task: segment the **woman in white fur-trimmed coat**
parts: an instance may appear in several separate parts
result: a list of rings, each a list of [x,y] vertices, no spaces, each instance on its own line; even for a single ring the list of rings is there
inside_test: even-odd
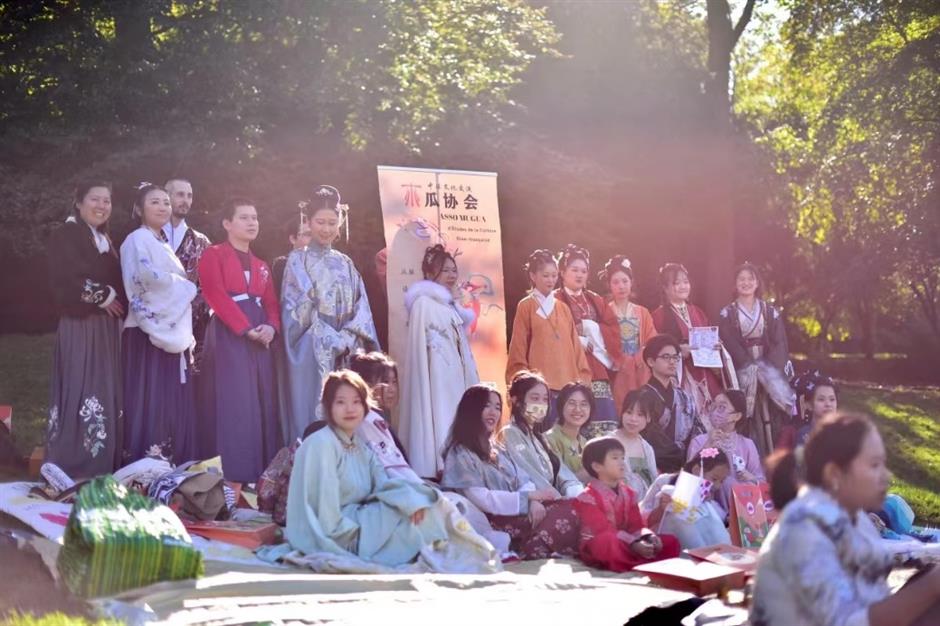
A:
[[[418,475],[424,478],[437,478],[443,470],[442,450],[454,419],[456,408],[465,390],[479,381],[476,364],[469,345],[467,331],[474,318],[474,312],[456,303],[454,295],[458,277],[457,265],[452,254],[439,244],[426,249],[422,265],[424,279],[411,285],[405,295],[405,305],[408,312],[408,338],[404,363],[403,390],[400,411],[399,435],[407,449],[410,463]]]

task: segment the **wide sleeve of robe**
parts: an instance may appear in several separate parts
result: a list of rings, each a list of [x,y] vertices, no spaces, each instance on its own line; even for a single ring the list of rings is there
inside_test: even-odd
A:
[[[355,443],[347,451],[329,426],[307,438],[297,452],[289,486],[286,536],[292,547],[305,553],[326,552],[341,554],[351,553],[367,560],[391,566],[400,565],[411,561],[424,546],[448,537],[445,522],[439,510],[430,508],[439,500],[439,493],[429,486],[388,477],[380,461],[362,443]],[[419,510],[428,510],[422,525],[412,524],[410,517]]]
[[[530,319],[532,314],[531,299],[527,297],[519,302],[515,314],[513,324],[513,330],[508,349],[508,356],[506,372],[507,385],[516,373],[522,370],[529,369],[528,358],[531,335]]]
[[[251,325],[245,315],[233,300],[226,288],[223,267],[225,261],[221,246],[210,246],[203,253],[198,262],[198,274],[204,300],[224,324],[235,334],[241,336],[251,329]]]
[[[160,242],[147,230],[139,229],[130,234],[121,247],[121,263],[123,280],[129,303],[129,308],[137,324],[148,336],[153,345],[169,353],[177,354],[191,348],[193,344],[191,304],[197,293],[197,286],[187,278],[184,269],[168,245]]]
[[[328,251],[329,259],[316,259],[308,274],[307,259],[313,253],[306,250],[295,250],[290,253],[284,272],[281,299],[281,326],[286,364],[282,385],[285,393],[281,408],[283,419],[291,436],[299,436],[308,424],[322,418],[318,413],[320,389],[327,374],[342,365],[343,358],[358,349],[369,351],[378,347],[374,324],[361,278],[350,260],[344,255]],[[321,298],[329,298],[331,302],[321,302]]]
[[[737,316],[737,309],[733,304],[729,304],[720,311],[719,318],[719,336],[724,346],[728,351],[736,368],[740,369],[746,366],[753,360],[745,345],[744,340],[738,327]]]
[[[399,433],[406,446],[411,466],[421,477],[435,477],[443,468],[442,450],[454,419],[455,411],[466,388],[479,381],[474,359],[454,310],[430,297],[421,296],[414,301],[409,312],[407,345],[404,369]]]
[[[789,349],[784,320],[783,316],[777,308],[767,303],[766,308],[765,331],[767,334],[767,354],[765,355],[768,361],[778,369],[783,371],[789,358]]]
[[[341,447],[327,427],[306,439],[296,453],[288,491],[286,538],[295,549],[308,553],[325,551],[339,554],[356,553],[360,528],[357,522],[343,515],[339,479],[337,472],[340,463]],[[371,491],[372,485],[363,485],[365,492]]]
[[[526,476],[519,474],[515,477],[506,476],[506,483],[503,487],[510,487],[514,482],[521,487],[518,491],[497,488],[487,483],[486,475],[482,466],[483,461],[473,452],[462,446],[456,446],[449,451],[444,461],[444,471],[441,483],[443,488],[460,493],[484,512],[493,515],[513,516],[528,514],[528,491],[522,491],[524,484],[529,482]]]
[[[106,253],[111,259],[102,259],[94,245],[92,236],[85,224],[68,222],[53,231],[49,240],[48,251],[51,292],[60,311],[76,317],[83,317],[99,311],[118,298],[124,303],[124,292],[119,273],[109,282],[101,271],[110,262],[118,266],[117,255],[112,252]]]

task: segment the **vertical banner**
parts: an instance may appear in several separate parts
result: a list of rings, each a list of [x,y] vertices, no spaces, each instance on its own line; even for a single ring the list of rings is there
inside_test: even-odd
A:
[[[481,380],[495,382],[503,387],[507,356],[507,346],[501,241],[497,194],[497,174],[493,173],[378,166],[378,178],[387,252],[387,286],[389,309],[389,353],[398,364],[404,364],[407,335],[407,314],[404,304],[404,293],[412,283],[422,279],[421,264],[426,247],[442,242],[449,252],[456,255],[459,274],[459,303],[476,311],[477,319],[470,332],[470,342]]]

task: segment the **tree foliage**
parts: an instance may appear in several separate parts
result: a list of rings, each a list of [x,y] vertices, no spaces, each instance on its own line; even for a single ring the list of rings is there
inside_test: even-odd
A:
[[[810,272],[801,292],[805,326],[823,339],[844,337],[852,328],[868,354],[874,352],[877,321],[904,316],[909,327],[915,310],[920,310],[936,341],[940,341],[937,310],[940,210],[937,193],[939,121],[936,105],[940,91],[940,6],[930,1],[889,2],[832,0],[805,2],[793,0],[787,3],[790,14],[779,40],[769,42],[747,76],[739,78],[737,112],[750,124],[756,141],[768,151],[787,190],[778,205],[800,243],[801,259]]]

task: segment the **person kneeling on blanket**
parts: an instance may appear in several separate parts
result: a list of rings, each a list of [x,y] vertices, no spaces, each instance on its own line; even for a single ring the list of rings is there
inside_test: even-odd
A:
[[[586,489],[574,500],[574,507],[581,521],[579,558],[587,565],[617,572],[628,571],[641,564],[679,556],[680,547],[677,538],[671,535],[657,535],[645,527],[638,505],[636,494],[624,484],[624,446],[614,437],[602,437],[588,442],[582,453],[583,466],[592,478]]]

